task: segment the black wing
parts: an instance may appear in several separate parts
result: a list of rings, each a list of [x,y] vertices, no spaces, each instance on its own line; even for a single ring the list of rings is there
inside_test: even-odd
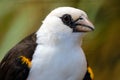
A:
[[[31,61],[33,54],[37,44],[36,43],[36,36],[34,33],[24,39],[20,42],[7,53],[7,54],[3,59],[0,64],[0,80],[26,80],[26,79],[28,76],[29,71],[29,67],[28,67],[24,65],[18,64],[20,63],[19,59],[20,61],[20,56],[23,56],[27,58]]]
[[[87,70],[87,71],[85,75],[83,80],[93,80],[94,79],[94,75],[92,70],[88,65]]]

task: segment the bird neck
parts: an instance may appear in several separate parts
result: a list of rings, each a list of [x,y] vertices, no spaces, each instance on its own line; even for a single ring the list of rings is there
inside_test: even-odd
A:
[[[60,34],[55,33],[51,33],[39,31],[35,34],[37,34],[37,44],[40,45],[54,46],[57,47],[55,46],[59,46],[64,47],[62,46],[66,47],[70,46],[68,47],[77,46],[81,46],[82,42],[82,38],[81,38],[80,34],[76,33],[72,33],[71,35],[66,35],[59,33]]]

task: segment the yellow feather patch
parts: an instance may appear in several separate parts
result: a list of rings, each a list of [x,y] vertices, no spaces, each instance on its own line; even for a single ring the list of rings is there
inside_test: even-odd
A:
[[[86,68],[88,69],[88,73],[89,73],[92,80],[94,79],[94,75],[92,70],[91,67]]]
[[[20,56],[22,63],[23,64],[27,64],[30,69],[31,66],[31,61],[27,58],[23,56]]]

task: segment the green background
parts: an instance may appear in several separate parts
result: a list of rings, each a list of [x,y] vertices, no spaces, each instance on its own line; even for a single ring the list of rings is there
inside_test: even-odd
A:
[[[41,23],[41,22],[50,11],[57,7],[64,6],[70,6],[82,9],[82,10],[86,11],[91,21],[92,21],[96,28],[94,32],[89,33],[84,37],[82,46],[89,62],[89,64],[92,68],[95,75],[95,80],[120,80],[120,0],[0,0],[0,61],[6,53],[16,44],[20,41],[26,36],[34,32],[40,27]]]

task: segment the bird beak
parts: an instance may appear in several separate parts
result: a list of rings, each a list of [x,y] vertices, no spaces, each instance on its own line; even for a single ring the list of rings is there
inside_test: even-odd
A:
[[[87,32],[94,31],[94,27],[92,23],[87,19],[84,18],[83,20],[78,19],[78,21],[77,19],[75,23],[76,25],[75,31],[80,32]]]

